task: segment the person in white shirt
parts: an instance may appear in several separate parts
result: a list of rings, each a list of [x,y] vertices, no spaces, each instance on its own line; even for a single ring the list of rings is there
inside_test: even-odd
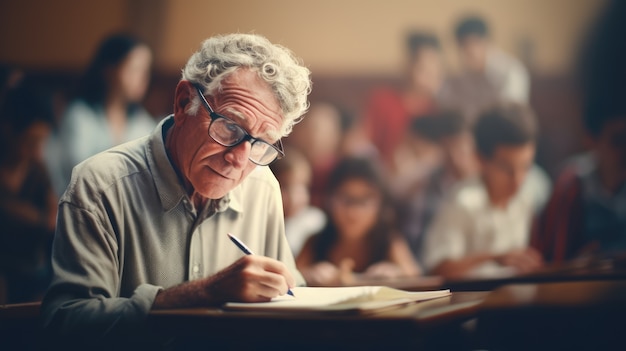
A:
[[[542,261],[538,252],[528,247],[532,219],[539,205],[539,192],[544,191],[547,180],[539,176],[533,165],[537,127],[534,116],[527,106],[511,103],[500,105],[482,114],[473,129],[481,176],[460,183],[444,201],[425,239],[422,256],[425,267],[430,273],[450,278],[528,272],[541,267]]]
[[[450,77],[444,84],[438,98],[440,105],[448,109],[457,110],[472,122],[480,113],[496,103],[507,102],[528,103],[530,91],[530,79],[527,70],[519,60],[496,47],[490,39],[490,31],[488,25],[481,17],[471,16],[462,19],[456,27],[455,34],[460,54],[463,70],[460,74]]]

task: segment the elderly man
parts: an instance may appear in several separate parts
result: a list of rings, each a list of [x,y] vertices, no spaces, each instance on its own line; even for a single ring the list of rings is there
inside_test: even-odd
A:
[[[63,335],[109,339],[132,334],[151,309],[218,305],[226,301],[267,301],[305,282],[297,271],[285,235],[280,189],[267,165],[283,155],[281,140],[307,108],[311,83],[309,70],[299,64],[289,51],[257,35],[235,34],[208,38],[186,64],[174,97],[174,114],[163,120],[151,135],[106,151],[87,160],[74,169],[71,182],[61,199],[53,255],[54,278],[43,302],[42,313],[46,330]],[[258,255],[246,256],[228,239],[227,232],[236,235]]]

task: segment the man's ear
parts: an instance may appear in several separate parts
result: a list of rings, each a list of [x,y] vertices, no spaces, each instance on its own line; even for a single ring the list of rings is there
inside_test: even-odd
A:
[[[185,80],[181,80],[177,85],[175,92],[174,103],[174,115],[175,123],[179,124],[183,123],[187,114],[186,110],[191,102],[195,89],[190,82]]]

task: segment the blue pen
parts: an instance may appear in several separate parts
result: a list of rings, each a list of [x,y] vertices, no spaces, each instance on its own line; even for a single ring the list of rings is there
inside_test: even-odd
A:
[[[241,241],[233,235],[229,233],[227,233],[231,241],[243,252],[247,255],[253,255],[253,252]],[[296,297],[290,289],[287,292],[287,294],[292,295],[290,296]]]

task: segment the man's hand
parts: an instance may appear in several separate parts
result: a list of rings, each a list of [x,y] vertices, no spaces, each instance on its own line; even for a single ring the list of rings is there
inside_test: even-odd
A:
[[[281,262],[267,257],[255,255],[248,255],[243,257],[230,266],[218,273],[213,277],[209,277],[206,287],[211,296],[219,301],[231,301],[254,302],[268,301],[274,297],[286,294],[289,288],[295,287],[295,280],[285,265]]]
[[[540,254],[534,249],[529,247],[524,249],[513,250],[502,255],[496,257],[495,261],[504,266],[514,267],[519,273],[529,273],[543,266],[543,260]]]
[[[152,308],[157,309],[202,306],[216,306],[229,301],[248,302],[259,302],[268,301],[274,297],[286,294],[289,289],[295,287],[295,279],[283,263],[274,259],[257,255],[246,255],[225,269],[210,277],[185,283],[162,291],[157,294]]]
[[[382,261],[374,264],[367,268],[363,275],[367,277],[374,278],[394,278],[402,276],[404,272],[402,270],[399,266],[391,262],[386,261]]]

